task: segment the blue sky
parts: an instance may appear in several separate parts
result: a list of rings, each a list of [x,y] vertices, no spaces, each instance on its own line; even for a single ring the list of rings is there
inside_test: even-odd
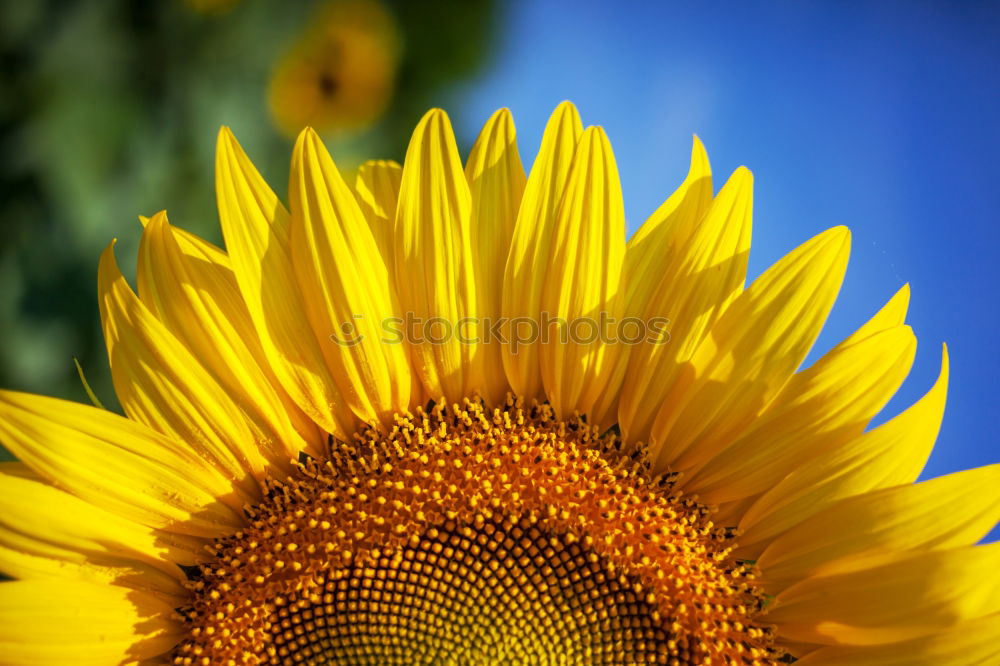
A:
[[[530,166],[548,113],[563,98],[576,102],[586,124],[604,125],[613,144],[621,173],[630,233],[684,177],[693,132],[707,144],[718,186],[737,165],[746,164],[755,174],[755,219],[750,271],[753,277],[794,246],[832,225],[847,224],[853,231],[852,261],[839,300],[811,358],[851,333],[906,281],[914,292],[908,319],[920,341],[913,373],[881,418],[894,415],[922,395],[938,375],[941,342],[947,342],[953,359],[949,402],[942,431],[924,477],[1000,461],[996,285],[1000,282],[1000,216],[996,170],[1000,159],[1000,8],[983,3],[842,3],[782,2],[750,4],[534,2],[512,2],[504,17],[499,50],[487,73],[459,94],[457,129],[469,142],[492,111],[505,105],[514,111],[523,160]]]

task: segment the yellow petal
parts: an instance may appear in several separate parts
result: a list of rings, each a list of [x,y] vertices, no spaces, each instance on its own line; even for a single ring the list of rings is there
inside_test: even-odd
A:
[[[515,126],[509,110],[501,109],[493,114],[482,130],[472,149],[465,168],[472,199],[472,213],[471,232],[479,312],[484,320],[484,335],[490,330],[490,324],[500,321],[502,310],[502,292],[505,268],[526,179],[517,147]],[[501,339],[488,339],[482,346],[485,366],[487,399],[494,404],[503,400],[509,388],[503,368]]]
[[[988,666],[997,662],[1000,640],[1000,614],[994,614],[973,620],[956,624],[936,633],[908,641],[875,646],[857,647],[825,647],[796,661],[796,666]]]
[[[426,113],[413,134],[404,163],[395,230],[395,250],[398,280],[397,287],[401,313],[415,322],[418,335],[411,337],[411,356],[415,370],[428,394],[435,399],[443,397],[450,402],[485,392],[483,365],[478,342],[480,338],[470,223],[471,197],[459,157],[450,121],[443,111],[435,109]]]
[[[683,244],[674,246],[661,263],[656,263],[653,256],[649,258],[649,268],[644,274],[628,275],[628,281],[632,296],[627,314],[638,317],[651,326],[655,318],[668,320],[663,326],[668,334],[662,338],[648,339],[632,348],[619,411],[619,422],[626,440],[648,442],[653,424],[657,414],[685,366],[719,316],[743,289],[751,234],[753,177],[749,170],[741,167],[735,171]]]
[[[221,128],[217,145],[216,184],[220,221],[236,279],[268,360],[283,387],[304,412],[330,434],[347,437],[356,428],[353,413],[342,398],[326,366],[318,341],[308,333],[310,329],[290,258],[288,213],[254,167],[228,128]]]
[[[910,288],[908,284],[904,284],[882,308],[867,322],[850,336],[839,344],[838,347],[846,347],[886,329],[903,324],[907,313],[910,299]]]
[[[368,223],[388,270],[390,289],[393,296],[398,302],[395,276],[394,227],[402,174],[402,169],[398,163],[390,160],[370,160],[360,166],[355,184],[355,192],[361,209]],[[424,395],[422,384],[414,371],[409,372],[411,379],[410,395],[412,404],[425,404],[430,397]]]
[[[405,345],[384,341],[383,323],[396,316],[386,268],[367,222],[329,154],[314,131],[307,129],[300,134],[293,154],[290,187],[291,209],[290,241],[292,261],[312,329],[341,395],[361,422],[391,427],[393,415],[410,408],[410,368]]]
[[[17,580],[49,580],[82,581],[105,585],[114,585],[139,591],[167,602],[174,606],[181,606],[189,600],[189,592],[182,582],[148,564],[132,559],[98,555],[87,555],[46,546],[39,547],[39,541],[19,533],[2,533],[0,537],[0,573]]]
[[[870,420],[889,400],[907,376],[916,351],[916,340],[909,326],[901,325],[877,333],[845,347],[836,347],[809,368],[793,376],[772,403],[739,439],[682,482],[685,492],[698,494],[701,501],[711,504],[729,502],[765,492],[796,468],[807,465],[814,456],[860,435]]]
[[[745,475],[745,481],[757,476],[757,488],[771,489],[791,471],[801,467],[800,445],[797,441],[794,447],[772,447],[769,441],[763,441],[755,451],[753,469],[748,469],[749,462],[729,455],[721,455],[712,461],[733,470],[738,467]],[[841,358],[845,349],[875,335],[903,324],[909,299],[909,287],[904,285],[872,318],[850,336],[825,355],[828,360]],[[759,492],[729,501],[719,501],[714,519],[717,524],[736,525],[763,493]],[[807,449],[811,454],[823,454],[835,449],[846,438],[843,430],[827,430],[824,435],[809,441]],[[800,381],[803,372],[793,378],[768,410],[783,403],[781,396],[786,395],[790,397],[796,395],[794,385]],[[892,349],[888,359],[911,357],[905,346],[901,349]],[[765,433],[753,426],[743,439],[753,439]],[[818,362],[807,373],[824,367]],[[754,560],[759,552],[749,557]],[[808,422],[808,414],[802,414]],[[848,388],[846,383],[839,388]],[[839,386],[834,382],[831,388]],[[823,405],[817,404],[821,411]]]
[[[83,500],[136,523],[198,536],[215,537],[232,530],[244,523],[239,508],[245,500],[234,488],[234,483],[187,446],[155,433],[146,427],[105,410],[51,398],[0,390],[0,442],[35,473]]]
[[[232,271],[231,263],[228,256],[223,250],[212,243],[184,229],[172,228],[176,240],[185,254],[199,257],[224,270]],[[144,226],[148,224],[149,219]]]
[[[393,279],[394,254],[393,243],[395,218],[402,173],[402,169],[398,163],[390,160],[371,160],[364,163],[359,167],[354,187],[359,206],[368,224],[390,276],[390,285]]]
[[[128,663],[155,658],[171,649],[182,637],[183,628],[174,618],[173,609],[168,603],[138,591],[119,587],[77,581],[33,580],[0,583],[0,663],[15,665],[53,665],[106,666],[110,664]]]
[[[607,361],[606,368],[600,371],[601,381],[605,388],[597,393],[596,399],[589,411],[589,423],[600,428],[602,432],[617,424],[617,417],[621,396],[621,392],[628,366],[628,362],[632,346],[627,344],[615,343],[612,351],[614,355]],[[621,307],[618,303],[619,322],[623,319]],[[616,334],[622,329],[615,329]]]
[[[644,223],[628,241],[625,258],[625,273],[628,277],[626,302],[628,314],[641,315],[646,309],[652,285],[660,283],[664,268],[676,261],[676,253],[686,248],[691,235],[708,210],[713,198],[712,176],[708,156],[702,143],[696,135],[693,139],[689,171],[684,181]]]
[[[183,229],[175,228],[174,233],[176,240],[186,254],[201,257],[223,270],[232,270],[228,255],[222,249],[210,242],[194,234]],[[140,215],[139,219],[144,229],[152,218]],[[165,211],[160,212],[165,215]]]
[[[398,163],[390,160],[372,160],[360,165],[355,184],[355,192],[361,209],[369,225],[388,272],[390,289],[394,298],[398,304],[395,274],[394,227],[402,174],[402,169]],[[411,378],[410,397],[411,404],[425,404],[429,398],[424,393],[419,377],[411,370],[409,374]]]
[[[771,594],[806,577],[868,566],[880,555],[918,549],[938,549],[975,544],[1000,521],[1000,465],[992,465],[949,475],[913,485],[896,486],[845,499],[812,516],[773,541],[757,561],[765,585]]]
[[[175,602],[187,595],[181,583],[187,579],[175,562],[179,560],[189,561],[191,553],[168,546],[154,530],[95,506],[40,480],[8,473],[8,464],[0,467],[0,571],[16,578],[76,578],[117,584],[173,597]]]
[[[168,222],[164,212],[152,217],[145,228],[140,246],[138,265],[138,291],[143,302],[207,369],[229,396],[239,396],[236,400],[257,431],[262,452],[273,465],[286,466],[302,451],[320,441],[316,428],[281,389],[268,365],[227,259],[223,263],[195,237],[178,233]]]
[[[124,410],[129,417],[161,433],[174,436],[190,445],[215,463],[220,471],[236,480],[252,500],[258,495],[254,478],[263,479],[268,464],[259,449],[257,437],[246,416],[194,357],[138,299],[119,271],[111,243],[102,255],[99,268],[98,290],[103,327],[115,389]]]
[[[150,563],[182,581],[185,576],[176,565],[192,565],[203,556],[206,539],[149,527],[85,501],[53,485],[21,461],[0,462],[0,485],[18,489],[10,492],[4,491],[0,503],[7,508],[0,509],[0,522],[7,527],[7,535],[20,530],[37,545],[44,543],[49,547],[70,549],[78,553],[104,548],[108,552],[124,553],[137,560]],[[38,510],[51,517],[36,520],[32,516]]]
[[[805,357],[819,333],[839,290],[846,269],[851,236],[845,227],[837,227],[820,234],[792,251],[763,274],[721,315],[689,361],[685,378],[675,383],[661,408],[653,427],[651,452],[658,470],[669,466],[681,471],[705,462],[729,443],[754,420],[778,393]]]
[[[1000,612],[1000,542],[987,545],[918,553],[867,569],[810,578],[790,587],[779,595],[762,618],[763,622],[775,624],[777,635],[790,640],[828,645],[874,645],[907,640],[929,635],[953,624]]]
[[[528,400],[542,397],[543,389],[539,361],[539,333],[542,292],[551,257],[551,245],[555,234],[556,214],[565,189],[576,145],[582,133],[582,126],[578,112],[570,102],[562,102],[554,112],[545,129],[540,149],[527,181],[516,223],[504,275],[501,310],[503,317],[510,323],[505,332],[508,341],[503,350],[503,361],[508,380],[514,392]]]
[[[143,592],[178,607],[189,600],[189,593],[183,582],[146,563],[130,558],[96,554],[85,554],[49,546],[30,536],[17,532],[0,531],[0,572],[16,580],[51,580],[84,581],[98,584],[115,585]]]
[[[616,332],[604,322],[620,322],[623,305],[620,291],[625,231],[624,212],[618,173],[610,145],[602,129],[591,126],[581,137],[571,165],[566,190],[556,216],[546,278],[542,287],[541,311],[553,317],[551,326],[542,321],[543,344],[539,357],[543,382],[549,401],[561,419],[575,412],[588,413],[601,394],[617,392],[619,387],[612,380],[625,345],[606,339]]]
[[[745,514],[739,524],[741,534],[739,555],[754,560],[767,544],[778,535],[840,499],[874,490],[913,482],[918,476],[930,454],[943,417],[948,379],[948,355],[944,347],[940,376],[930,391],[911,407],[888,422],[813,459],[806,465],[791,474],[762,496]]]

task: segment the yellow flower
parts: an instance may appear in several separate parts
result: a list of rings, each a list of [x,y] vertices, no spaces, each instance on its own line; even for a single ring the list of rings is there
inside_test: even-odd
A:
[[[344,0],[331,3],[320,12],[314,23],[278,64],[269,85],[270,108],[278,127],[292,135],[308,124],[321,132],[364,129],[377,120],[386,108],[393,94],[399,47],[395,21],[382,4],[373,0]]]
[[[292,160],[289,210],[276,198],[227,129],[219,135],[216,186],[227,252],[169,224],[163,212],[146,221],[139,253],[137,294],[124,282],[109,245],[100,262],[99,301],[114,382],[126,418],[95,407],[13,392],[0,392],[0,440],[21,460],[0,470],[0,569],[18,580],[0,583],[0,662],[14,664],[112,664],[150,661],[180,664],[752,664],[949,666],[996,663],[1000,636],[1000,545],[976,545],[1000,514],[1000,465],[914,483],[932,448],[944,409],[948,364],[926,396],[884,425],[866,428],[910,371],[916,340],[906,323],[906,286],[856,332],[806,369],[798,370],[834,302],[848,261],[849,233],[837,227],[804,242],[745,288],[751,217],[752,175],[740,167],[714,197],[707,156],[696,138],[688,177],[627,244],[618,174],[607,138],[565,102],[551,118],[529,177],[523,172],[510,113],[500,110],[488,121],[463,169],[447,115],[431,110],[416,129],[403,165],[370,161],[349,187],[313,130],[300,133]]]

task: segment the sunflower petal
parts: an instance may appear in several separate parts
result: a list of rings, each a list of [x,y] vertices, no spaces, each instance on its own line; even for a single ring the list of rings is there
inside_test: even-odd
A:
[[[216,184],[220,221],[236,279],[268,360],[283,387],[303,411],[326,431],[337,436],[345,437],[355,429],[354,415],[341,396],[326,366],[318,341],[313,336],[302,333],[310,330],[290,259],[289,244],[289,215],[254,167],[228,128],[221,128],[217,145]]]
[[[664,268],[676,260],[676,254],[687,246],[691,236],[711,205],[713,197],[712,177],[708,156],[700,139],[696,135],[693,140],[689,170],[684,181],[644,223],[628,241],[625,258],[626,291],[627,313],[632,314],[644,312],[651,295],[649,291],[652,285],[658,284]]]
[[[145,228],[140,246],[137,275],[140,299],[195,357],[200,360],[229,396],[239,396],[237,401],[258,432],[262,452],[273,465],[285,466],[310,445],[300,433],[306,433],[312,442],[320,441],[315,426],[282,391],[268,365],[228,261],[222,262],[194,238],[182,236],[168,222],[164,212],[151,217]]]
[[[657,469],[669,467],[682,471],[707,461],[750,424],[779,392],[805,357],[816,338],[834,302],[846,269],[851,233],[844,227],[835,227],[817,236],[795,249],[760,276],[720,317],[690,360],[687,379],[676,382],[661,408],[653,427],[651,452]]]
[[[738,554],[749,559],[756,559],[765,546],[778,535],[840,499],[878,489],[914,482],[929,456],[940,427],[946,399],[949,367],[947,349],[943,348],[941,372],[936,382],[926,395],[905,411],[886,423],[813,459],[807,466],[795,471],[758,499],[743,516],[739,524],[741,534]]]
[[[904,323],[908,309],[910,298],[910,289],[909,284],[904,284],[893,296],[873,317],[850,336],[840,343],[838,347],[847,347],[872,335]]]
[[[53,580],[0,582],[0,661],[5,664],[105,666],[109,664],[130,663],[158,657],[172,648],[183,635],[181,625],[173,619],[173,609],[169,603],[138,591],[113,586],[77,581]]]
[[[919,549],[937,549],[976,544],[1000,521],[1000,464],[960,472],[913,485],[896,486],[845,499],[812,516],[773,541],[756,562],[763,573],[763,582],[769,591],[778,590],[806,577],[865,567],[877,556]]]
[[[777,635],[790,640],[830,645],[874,645],[907,640],[929,635],[953,624],[1000,612],[1000,543],[947,550],[922,552],[866,569],[809,578],[783,591],[763,617],[764,621],[775,624]]]
[[[387,269],[392,297],[396,298],[394,231],[395,220],[402,174],[402,167],[396,162],[389,160],[370,160],[359,166],[354,188],[360,207],[368,223]],[[411,369],[410,374],[411,380],[410,395],[411,403],[426,403],[419,377]]]
[[[18,533],[5,533],[0,536],[0,572],[16,580],[49,580],[82,581],[106,585],[113,585],[135,590],[163,600],[174,606],[181,606],[189,600],[189,592],[181,582],[148,564],[132,559],[108,556],[84,554],[39,545],[37,540]]]
[[[166,435],[172,435],[196,448],[214,461],[222,472],[234,478],[248,492],[248,500],[257,496],[253,477],[263,479],[266,462],[260,452],[258,441],[245,416],[195,358],[138,299],[119,271],[111,243],[101,256],[98,285],[102,320],[114,385],[123,408],[130,418]]]
[[[402,169],[398,163],[388,160],[372,160],[360,165],[354,188],[361,209],[368,223],[387,269],[392,296],[398,301],[395,274],[394,228],[402,173]],[[410,375],[411,379],[410,396],[411,403],[425,404],[429,398],[424,395],[422,385],[416,373],[411,368]]]
[[[485,380],[478,340],[480,335],[470,226],[471,194],[463,171],[450,121],[443,111],[436,109],[426,113],[413,134],[404,163],[395,228],[395,251],[398,276],[407,275],[415,279],[397,280],[397,286],[401,311],[422,329],[421,339],[412,340],[411,355],[416,371],[430,397],[456,401],[485,391]]]
[[[392,160],[371,160],[364,163],[359,167],[354,187],[359,206],[368,224],[390,276],[390,284],[393,284],[394,251],[393,246],[394,224],[402,173],[402,167]]]
[[[104,410],[57,399],[0,390],[0,441],[36,474],[87,502],[128,520],[151,527],[211,538],[230,532],[244,523],[239,509],[245,500],[236,490],[233,480],[195,454],[193,450],[128,419]]]
[[[796,666],[988,666],[996,662],[1000,643],[1000,614],[994,614],[953,625],[942,631],[912,640],[875,646],[853,647],[830,646],[820,649],[796,661]]]
[[[291,205],[290,246],[292,262],[312,329],[341,395],[361,422],[391,427],[393,414],[410,408],[410,368],[406,348],[401,344],[386,343],[382,338],[384,322],[395,316],[388,274],[376,243],[360,209],[329,154],[314,131],[307,129],[300,134],[293,154],[290,190]]]
[[[551,327],[545,323],[549,340],[543,343],[539,357],[543,382],[549,401],[561,419],[575,412],[588,413],[602,392],[617,392],[619,387],[610,384],[624,346],[602,341],[605,316],[612,322],[620,322],[623,303],[619,292],[624,248],[624,211],[617,169],[607,138],[601,128],[591,127],[586,130],[580,140],[570,168],[566,190],[557,213],[548,266],[548,277],[542,286],[541,311],[553,317]],[[587,323],[580,333],[577,322]]]
[[[10,472],[10,463],[0,466],[0,571],[17,578],[86,578],[154,591],[180,599],[187,593],[181,585],[186,577],[174,562],[189,559],[189,554],[167,546],[154,530],[106,511],[40,480]]]
[[[825,363],[841,357],[846,349],[872,336],[902,325],[905,319],[909,298],[909,287],[905,284],[872,318],[828,353],[805,373],[811,373],[822,368]],[[798,447],[786,447],[778,450],[794,454],[791,458],[787,455],[756,456],[759,465],[749,471],[743,459],[732,456],[720,456],[715,459],[720,463],[728,459],[736,466],[740,466],[748,476],[767,477],[764,489],[772,488],[791,471],[799,467]],[[762,494],[757,493],[729,501],[720,501],[714,520],[719,524],[735,525]],[[808,450],[815,453],[832,450],[843,439],[841,430],[827,430],[823,436],[809,440]],[[776,406],[784,404],[783,396],[788,396],[794,405],[798,389],[793,386],[800,382],[803,372],[793,378],[767,411],[772,412]],[[907,358],[911,356],[905,348],[891,350],[889,357]],[[761,434],[761,429],[753,426],[742,439],[753,439]],[[773,448],[765,441],[759,445],[773,452]],[[823,418],[817,417],[817,424],[822,428]],[[815,403],[822,413],[826,409],[819,403]],[[806,441],[807,434],[803,434],[801,441]],[[839,361],[833,367],[842,365]],[[787,416],[780,419],[787,421]],[[848,388],[846,384],[840,388]],[[805,414],[807,422],[809,415]],[[765,416],[764,420],[771,420]]]
[[[482,130],[468,158],[465,170],[472,198],[472,221],[471,228],[473,255],[476,266],[477,301],[484,324],[484,336],[489,330],[489,323],[500,321],[504,273],[526,178],[517,147],[515,126],[509,110],[501,109],[493,114]],[[501,341],[490,339],[483,344],[486,379],[486,397],[494,404],[503,400],[509,388],[503,366]]]
[[[540,149],[527,181],[516,221],[504,275],[501,310],[503,317],[510,324],[506,334],[509,343],[503,348],[503,362],[507,377],[514,393],[527,399],[542,398],[543,388],[539,362],[541,306],[543,288],[551,256],[556,216],[566,185],[576,145],[583,131],[578,111],[570,102],[563,102],[554,111],[545,129]]]
[[[648,275],[626,277],[633,292],[627,315],[639,317],[649,325],[657,318],[668,319],[669,337],[641,342],[632,349],[619,409],[619,421],[626,440],[648,442],[656,415],[694,352],[719,316],[743,289],[751,236],[753,176],[749,170],[740,168],[735,171],[684,244],[675,247],[664,265],[653,264]]]
[[[805,464],[816,455],[860,435],[870,420],[889,400],[907,376],[916,351],[916,340],[909,326],[900,325],[865,338],[854,344],[833,349],[808,369],[793,376],[768,408],[732,446],[727,447],[683,482],[685,492],[698,494],[701,501],[712,504],[734,501],[767,491],[793,470]]]

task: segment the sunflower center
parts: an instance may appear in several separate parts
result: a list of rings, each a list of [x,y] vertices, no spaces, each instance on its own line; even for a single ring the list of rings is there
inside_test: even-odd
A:
[[[318,81],[319,90],[324,97],[331,97],[336,93],[339,87],[339,84],[336,78],[328,71],[323,71],[320,75]]]
[[[491,412],[475,402],[399,418],[391,434],[370,431],[350,442],[333,442],[326,461],[308,461],[291,480],[271,483],[266,500],[251,510],[248,528],[216,544],[214,559],[202,565],[193,583],[194,603],[185,611],[190,633],[175,651],[175,664],[636,664],[773,663],[776,657],[769,633],[752,622],[762,603],[745,568],[728,558],[729,534],[712,526],[705,508],[675,492],[670,477],[650,478],[641,451],[627,452],[614,432],[600,435],[581,421],[559,422],[545,405],[526,409],[512,402]]]

